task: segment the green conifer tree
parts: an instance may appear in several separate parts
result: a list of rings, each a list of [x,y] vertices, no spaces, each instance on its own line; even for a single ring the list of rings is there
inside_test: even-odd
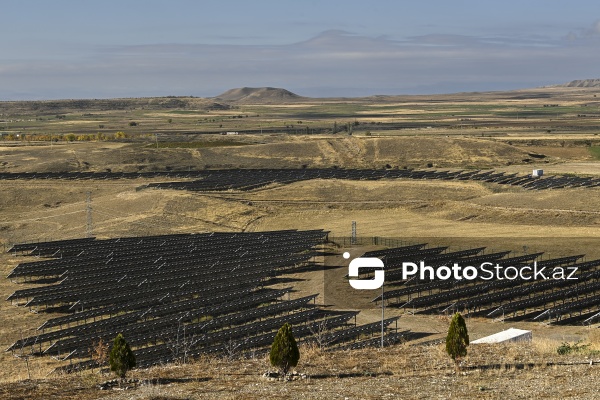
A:
[[[467,354],[467,347],[469,344],[469,338],[465,321],[461,314],[457,312],[453,317],[451,321],[446,339],[446,351],[450,357],[454,360],[455,364],[458,365],[459,360]]]
[[[121,333],[119,333],[115,339],[109,355],[109,362],[111,371],[115,372],[121,379],[125,378],[127,372],[136,366],[136,360],[133,352]]]
[[[270,361],[272,366],[279,368],[282,373],[286,375],[291,367],[295,367],[299,361],[300,355],[297,344],[292,332],[290,324],[286,323],[279,329],[272,345],[270,353]]]

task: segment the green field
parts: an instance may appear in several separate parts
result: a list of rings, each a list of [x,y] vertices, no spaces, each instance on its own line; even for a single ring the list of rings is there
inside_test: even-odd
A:
[[[600,160],[600,146],[590,146],[589,148],[588,146],[588,150],[593,157],[597,160]]]

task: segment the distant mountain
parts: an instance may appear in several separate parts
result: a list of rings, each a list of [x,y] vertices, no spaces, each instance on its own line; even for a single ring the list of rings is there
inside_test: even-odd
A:
[[[71,99],[28,101],[0,101],[0,108],[2,112],[7,115],[13,115],[17,114],[28,115],[32,114],[37,115],[52,114],[74,112],[92,112],[103,111],[144,109],[149,110],[173,110],[177,109],[198,110],[226,110],[231,108],[231,105],[219,102],[214,99],[210,99],[195,97],[166,96],[168,97],[161,97],[125,98],[101,99]]]
[[[574,80],[570,82],[563,84],[556,85],[553,87],[577,87],[581,88],[594,87],[600,87],[600,79],[585,79],[583,80]]]
[[[263,103],[278,102],[302,99],[303,97],[281,88],[266,87],[256,88],[245,87],[241,88],[231,89],[213,98],[223,101],[234,102],[249,103],[258,102]]]

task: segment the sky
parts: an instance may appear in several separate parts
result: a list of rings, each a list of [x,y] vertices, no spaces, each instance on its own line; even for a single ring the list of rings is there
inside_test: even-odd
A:
[[[0,10],[0,100],[20,100],[162,96],[189,96],[211,97],[235,87],[282,87],[304,96],[322,97],[444,93],[520,89],[568,82],[572,80],[600,78],[600,0],[507,0],[501,1],[424,0],[420,1],[290,0],[211,0],[117,0],[90,1],[84,0],[2,0]]]

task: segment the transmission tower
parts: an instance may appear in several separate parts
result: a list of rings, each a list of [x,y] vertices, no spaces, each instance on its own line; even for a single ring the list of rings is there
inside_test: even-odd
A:
[[[89,191],[87,192],[86,205],[87,222],[86,225],[86,237],[88,238],[92,238],[93,236],[93,226],[92,213],[91,196],[91,192]]]

